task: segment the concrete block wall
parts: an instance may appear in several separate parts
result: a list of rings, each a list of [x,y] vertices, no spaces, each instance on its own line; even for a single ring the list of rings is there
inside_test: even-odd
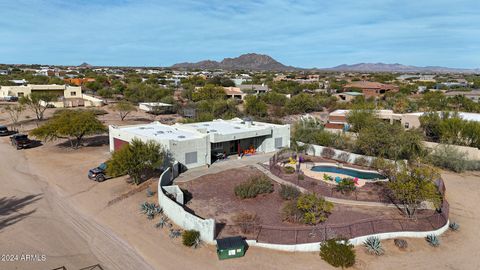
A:
[[[424,238],[431,234],[440,235],[447,231],[449,227],[449,220],[443,227],[436,230],[430,231],[417,232],[413,231],[409,232],[408,231],[384,233],[368,235],[355,238],[349,240],[350,243],[356,246],[364,243],[368,237],[377,237],[381,240],[391,239],[398,238]],[[255,240],[247,240],[248,245],[282,251],[293,252],[318,252],[320,248],[321,242],[302,244],[285,245],[279,244],[260,243]]]
[[[362,157],[368,161],[371,164],[375,158],[375,157],[357,154],[345,151],[332,148],[330,149],[333,149],[335,153],[334,159],[339,157],[342,153],[346,153],[350,156],[347,162],[353,164],[357,158]],[[330,147],[321,146],[317,145],[310,145],[311,147],[310,148],[307,152],[308,155],[317,156],[321,156],[322,151],[326,148],[330,148]],[[299,142],[298,142],[301,146],[305,143]]]
[[[158,182],[158,199],[160,207],[162,207],[165,215],[176,224],[186,230],[196,230],[200,232],[200,238],[207,243],[214,244],[215,242],[214,234],[215,230],[215,221],[212,219],[203,219],[188,212],[178,203],[170,199],[164,192],[161,184],[167,182],[172,178],[171,168],[167,168],[162,174]],[[183,201],[183,196],[179,196],[178,192],[180,190],[178,186],[173,185],[171,186],[167,186],[168,189],[172,189],[175,191],[177,199]]]

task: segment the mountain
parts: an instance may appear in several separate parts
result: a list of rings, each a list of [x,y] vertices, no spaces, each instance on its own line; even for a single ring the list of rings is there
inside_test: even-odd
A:
[[[85,62],[84,62],[77,67],[90,68],[93,66]]]
[[[341,65],[331,68],[322,69],[322,70],[335,71],[360,72],[395,72],[418,73],[479,73],[480,69],[472,69],[452,68],[436,66],[432,66],[420,67],[416,66],[404,65],[396,63],[395,64],[375,63],[360,63],[349,65],[345,64]]]
[[[244,54],[234,58],[225,58],[219,62],[211,60],[206,60],[194,63],[181,63],[175,64],[170,68],[179,69],[213,69],[236,70],[256,70],[289,71],[298,70],[298,68],[286,66],[267,55],[251,53],[247,54]]]

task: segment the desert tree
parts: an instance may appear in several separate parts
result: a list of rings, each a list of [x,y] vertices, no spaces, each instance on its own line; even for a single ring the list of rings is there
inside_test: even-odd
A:
[[[431,202],[436,208],[440,207],[442,198],[434,182],[435,181],[440,178],[440,174],[435,168],[421,164],[413,164],[409,166],[404,164],[397,172],[392,174],[388,186],[393,196],[394,202],[402,206],[401,208],[405,215],[411,218],[415,217],[416,213],[422,202]]]
[[[103,123],[99,120],[97,118],[94,112],[86,110],[63,110],[55,115],[44,124],[31,131],[31,135],[40,139],[47,141],[52,141],[58,139],[68,139],[72,148],[76,149],[81,145],[82,139],[86,136],[101,134],[107,132],[107,129]]]
[[[131,112],[136,111],[136,107],[131,103],[126,101],[121,101],[114,105],[112,109],[118,113],[120,117],[121,121],[125,121],[124,120]]]
[[[52,94],[46,93],[32,93],[29,95],[21,97],[19,101],[20,103],[21,104],[25,106],[33,112],[35,113],[36,117],[36,119],[40,121],[44,119],[44,112],[46,111],[47,107],[42,105],[42,101],[46,103],[47,104],[52,101],[55,100],[56,96]]]
[[[136,185],[140,184],[144,178],[144,175],[161,167],[168,158],[168,154],[164,151],[162,146],[156,142],[151,140],[146,142],[137,139],[133,139],[132,141],[113,153],[111,159],[107,163],[107,172],[109,175],[116,176],[128,174]]]
[[[4,109],[7,114],[8,114],[12,124],[12,129],[16,131],[18,131],[18,124],[20,117],[23,112],[25,108],[23,105],[19,104],[20,105],[7,105]]]

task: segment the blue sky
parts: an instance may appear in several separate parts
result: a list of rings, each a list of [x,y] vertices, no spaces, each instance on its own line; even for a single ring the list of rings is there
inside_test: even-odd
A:
[[[284,64],[302,67],[329,67],[345,63],[374,62],[397,63],[423,66],[432,65],[472,68],[480,68],[480,1],[476,0],[371,0],[331,1],[259,0],[226,1],[222,0],[176,0],[172,1],[116,0],[0,0],[0,63],[32,63],[77,65],[85,61],[95,65],[166,66],[179,62],[209,59],[217,60],[251,52],[268,54]]]

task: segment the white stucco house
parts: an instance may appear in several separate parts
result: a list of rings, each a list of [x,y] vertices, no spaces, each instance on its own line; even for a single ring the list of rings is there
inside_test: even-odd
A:
[[[82,93],[82,88],[78,86],[58,85],[55,84],[41,85],[26,84],[28,85],[14,86],[0,86],[0,99],[4,99],[10,97],[17,97],[28,96],[34,93],[46,93],[55,95],[58,99],[49,103],[44,102],[43,106],[50,105],[58,108],[69,107],[76,107],[80,106],[91,107],[103,106],[103,101],[94,97]]]
[[[127,126],[109,126],[110,151],[112,152],[121,148],[122,146],[136,138],[143,141],[154,140],[161,144],[165,149],[171,153],[174,159],[187,168],[193,168],[210,164],[216,159],[218,155],[238,155],[273,152],[284,147],[290,147],[290,125],[279,125],[235,118],[230,120],[216,120],[205,122],[186,124],[165,125],[158,122],[147,124]]]

